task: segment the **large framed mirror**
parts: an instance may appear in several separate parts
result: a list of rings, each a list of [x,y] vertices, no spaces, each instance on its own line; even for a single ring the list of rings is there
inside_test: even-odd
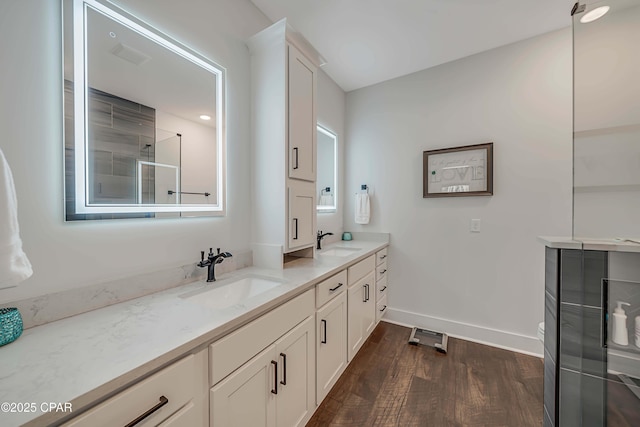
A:
[[[224,68],[106,0],[63,0],[64,44],[65,189],[66,220],[139,217],[193,216],[205,212],[210,215],[223,215],[225,211],[225,72]]]
[[[317,179],[316,183],[317,189],[317,198],[318,202],[317,207],[317,212],[335,212],[337,208],[337,135],[321,125],[317,125]]]

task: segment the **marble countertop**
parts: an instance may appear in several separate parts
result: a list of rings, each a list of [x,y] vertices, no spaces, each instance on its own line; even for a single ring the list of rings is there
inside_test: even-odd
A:
[[[628,239],[624,238],[606,239],[581,238],[545,236],[541,236],[537,239],[549,248],[566,249],[575,249],[594,250],[618,252],[633,252],[640,253],[640,238],[634,238]]]
[[[337,246],[348,246],[360,249],[347,256],[340,257],[316,255],[316,258],[302,258],[287,263],[282,271],[250,267],[226,274],[213,284],[200,281],[25,330],[19,340],[0,348],[0,402],[35,403],[36,412],[0,413],[0,423],[3,427],[48,425],[70,415],[66,413],[41,412],[41,404],[50,402],[61,403],[70,402],[75,412],[100,399],[121,389],[145,375],[162,367],[195,349],[202,348],[217,339],[309,289],[319,282],[387,246],[389,241],[354,240],[326,246],[325,251]],[[211,286],[222,286],[248,274],[273,278],[283,283],[231,307],[213,310],[181,297]]]

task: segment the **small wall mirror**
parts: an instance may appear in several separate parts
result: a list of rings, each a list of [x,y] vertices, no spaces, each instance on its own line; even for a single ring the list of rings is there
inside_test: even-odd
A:
[[[331,212],[336,210],[337,204],[337,136],[326,128],[318,125],[317,130],[317,182],[316,180],[318,203],[317,208],[318,212]]]
[[[225,72],[223,68],[123,10],[105,0],[64,0],[65,187],[67,220],[133,217],[190,216],[195,213],[224,214],[225,188]]]

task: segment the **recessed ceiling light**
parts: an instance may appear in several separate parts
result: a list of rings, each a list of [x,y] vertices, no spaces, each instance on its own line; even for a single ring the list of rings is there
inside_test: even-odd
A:
[[[112,30],[112,32],[109,32],[109,36],[112,38],[116,38],[116,32],[115,34]]]
[[[610,9],[610,7],[608,6],[602,6],[597,8],[590,11],[580,18],[580,22],[583,23],[589,23],[594,21],[600,18],[606,14]]]
[[[200,119],[205,120],[211,120],[211,117],[207,115],[200,115]]]

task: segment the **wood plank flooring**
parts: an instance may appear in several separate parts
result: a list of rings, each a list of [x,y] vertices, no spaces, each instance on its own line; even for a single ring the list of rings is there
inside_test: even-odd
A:
[[[410,329],[381,321],[309,422],[306,427],[351,426],[432,426],[468,426],[515,427],[541,426],[543,417],[543,363],[541,359],[466,341],[450,338],[447,356],[437,352],[432,348],[408,345]]]

